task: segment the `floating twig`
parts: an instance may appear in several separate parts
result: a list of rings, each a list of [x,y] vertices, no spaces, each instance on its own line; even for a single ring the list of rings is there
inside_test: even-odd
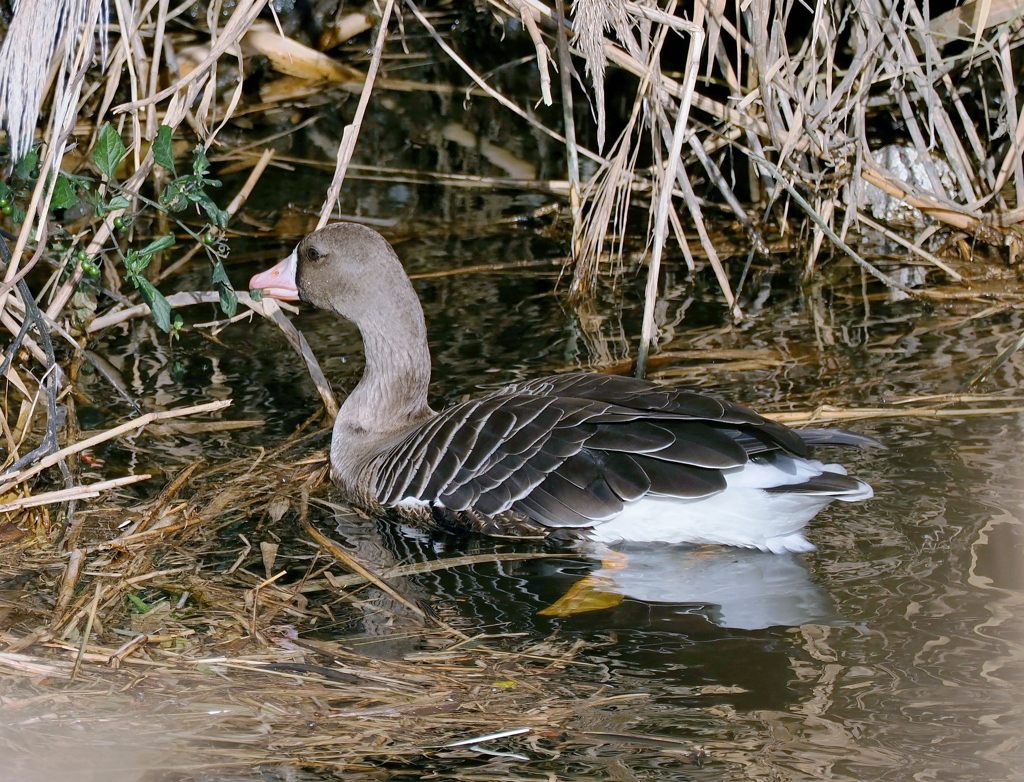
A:
[[[5,492],[22,482],[55,464],[66,457],[88,449],[129,432],[140,429],[153,422],[207,412],[213,412],[223,409],[231,404],[231,400],[218,400],[218,401],[172,410],[148,413],[119,426],[64,448],[43,459],[33,467],[12,474],[1,476],[7,480],[0,486],[0,493]]]
[[[806,424],[827,421],[842,421],[881,418],[948,418],[993,416],[1013,414],[1024,412],[1024,406],[1005,406],[1003,407],[971,408],[874,408],[840,409],[828,407],[822,407],[812,411],[761,413],[765,418],[791,425]]]
[[[88,499],[98,497],[102,492],[150,479],[151,474],[139,474],[88,484],[73,486],[64,489],[47,492],[0,504],[0,513],[8,513],[26,508],[59,503],[73,500]]]

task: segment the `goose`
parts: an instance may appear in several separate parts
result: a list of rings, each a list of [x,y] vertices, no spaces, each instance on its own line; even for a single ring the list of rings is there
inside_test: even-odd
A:
[[[364,374],[341,407],[334,424],[330,452],[330,474],[345,500],[371,516],[396,518],[415,527],[467,529],[493,535],[544,536],[557,532],[602,543],[641,542],[730,545],[777,553],[815,551],[801,530],[831,500],[851,502],[870,499],[873,489],[838,466],[809,458],[813,446],[881,447],[874,438],[837,430],[788,428],[738,404],[695,391],[624,376],[574,372],[521,381],[436,412],[427,404],[431,365],[423,309],[398,256],[384,237],[362,224],[338,222],[307,235],[281,262],[251,278],[250,287],[279,300],[300,300],[348,319],[360,330],[365,354]]]

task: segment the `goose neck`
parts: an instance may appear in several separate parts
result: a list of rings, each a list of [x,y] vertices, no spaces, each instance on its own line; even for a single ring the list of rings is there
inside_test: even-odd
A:
[[[377,311],[365,317],[358,323],[364,346],[366,365],[361,380],[342,406],[339,417],[347,425],[367,432],[384,433],[399,431],[417,423],[432,415],[427,399],[430,376],[430,358],[423,315],[417,303],[415,310],[411,312],[404,308]]]

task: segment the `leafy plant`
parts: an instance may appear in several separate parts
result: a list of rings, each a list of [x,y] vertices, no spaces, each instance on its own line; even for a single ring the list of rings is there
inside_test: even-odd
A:
[[[157,136],[153,143],[152,149],[155,162],[175,176],[175,165],[172,138],[172,131],[170,127],[166,125],[161,125],[158,130]]]
[[[101,129],[93,155],[94,162],[107,180],[113,180],[118,166],[127,153],[127,149],[122,140],[120,135],[110,123],[105,123]]]
[[[38,174],[36,167],[38,156],[35,151],[31,151],[24,157],[15,163],[13,176],[9,182],[0,182],[0,212],[10,217],[13,222],[19,224],[23,222],[26,215],[24,210],[17,201],[26,199],[30,192],[31,180],[34,174]]]
[[[38,175],[38,164],[39,160],[38,153],[32,149],[16,162],[14,170],[15,176],[20,179],[25,180],[35,179]]]
[[[229,317],[233,317],[237,311],[238,300],[221,260],[217,259],[214,263],[213,268],[213,281],[219,293],[219,301],[222,311]]]
[[[209,163],[203,148],[200,144],[195,149],[192,174],[177,177],[168,184],[160,195],[159,204],[172,212],[179,212],[194,204],[202,208],[206,213],[212,224],[220,228],[226,228],[229,217],[228,213],[217,206],[205,190],[206,186],[221,187],[221,181],[206,178],[209,168]],[[160,164],[173,173],[173,158],[170,167]],[[162,150],[161,157],[166,156],[166,150]]]
[[[124,264],[128,280],[133,284],[149,307],[153,318],[159,328],[168,333],[172,332],[171,306],[162,293],[156,289],[144,275],[145,270],[149,265],[154,254],[170,248],[175,242],[174,236],[168,235],[159,238],[140,250],[129,249],[124,256]]]
[[[54,187],[50,205],[53,210],[70,208],[78,202],[78,197],[74,186],[68,176],[62,173],[58,176]]]
[[[126,592],[126,598],[130,606],[130,613],[143,614],[148,613],[151,608],[143,599],[133,592]]]
[[[102,219],[113,212],[122,212],[112,220],[114,229],[121,232],[148,208],[173,216],[193,206],[208,218],[210,224],[197,232],[176,218],[179,228],[204,247],[212,261],[212,285],[218,292],[222,311],[231,318],[237,313],[238,301],[222,262],[229,250],[219,231],[227,226],[229,214],[218,207],[208,192],[208,188],[219,187],[221,182],[209,176],[210,164],[202,144],[195,148],[190,174],[177,176],[172,129],[161,125],[152,146],[153,161],[172,175],[155,202],[138,193],[126,191],[117,181],[117,170],[129,152],[119,132],[108,122],[100,130],[91,157],[103,185],[99,188],[96,178],[59,172],[53,182],[50,207],[53,211],[70,209],[82,201],[89,204],[96,219]],[[150,308],[156,325],[173,338],[177,337],[184,324],[181,315],[174,315],[166,298],[145,275],[154,255],[175,245],[175,236],[169,235],[157,239],[140,249],[129,247],[122,256],[125,276]],[[26,219],[21,204],[27,203],[40,172],[38,151],[33,150],[15,163],[12,175],[7,181],[0,181],[0,211],[17,223]],[[68,263],[77,259],[87,280],[99,277],[98,258],[91,257],[82,244],[75,248],[76,240],[58,226],[48,237],[50,251],[63,257],[64,273],[69,275],[73,266]],[[134,203],[137,215],[128,214]],[[78,243],[85,237],[79,231]]]

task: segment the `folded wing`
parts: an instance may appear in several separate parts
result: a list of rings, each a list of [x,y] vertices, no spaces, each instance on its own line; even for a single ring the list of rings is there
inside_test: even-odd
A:
[[[797,431],[765,419],[744,407],[695,392],[664,388],[638,379],[580,373],[550,377],[506,387],[502,391],[448,408],[376,458],[372,466],[375,492],[382,505],[390,506],[412,497],[455,512],[464,511],[490,516],[513,510],[551,527],[584,527],[614,516],[627,503],[650,493],[692,499],[718,493],[727,485],[722,471],[741,466],[753,456],[777,453],[805,456],[808,445]],[[855,444],[814,429],[813,442]],[[823,485],[806,490],[826,490]]]

